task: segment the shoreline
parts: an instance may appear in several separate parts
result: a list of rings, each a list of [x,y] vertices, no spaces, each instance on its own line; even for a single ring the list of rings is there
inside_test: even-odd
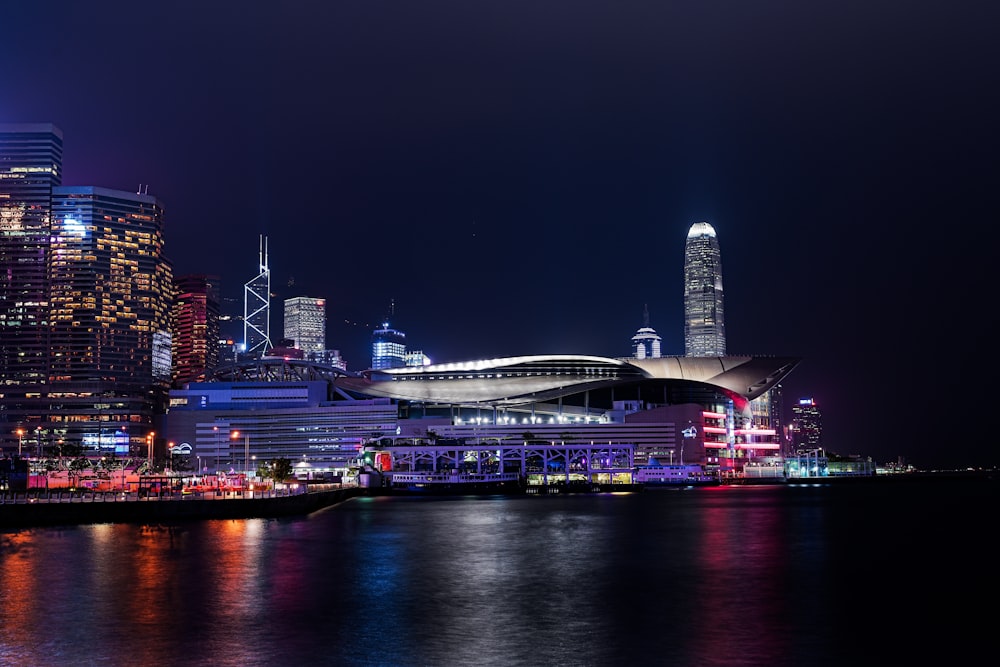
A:
[[[276,518],[291,516],[303,516],[358,496],[370,495],[368,489],[353,487],[350,488],[310,492],[286,496],[258,498],[229,498],[215,499],[193,498],[134,498],[122,499],[116,494],[101,496],[101,500],[68,499],[50,502],[43,500],[0,503],[0,529],[85,525],[108,523],[155,523],[177,521],[229,519]]]
[[[483,488],[481,484],[468,487],[453,485],[418,490],[401,488],[357,487],[312,491],[288,496],[220,498],[215,499],[183,497],[120,498],[120,494],[106,494],[55,499],[31,498],[31,493],[16,501],[6,499],[0,503],[0,530],[116,523],[155,523],[220,519],[276,518],[306,515],[357,497],[389,496],[426,497],[503,495],[516,496],[584,495],[615,492],[638,493],[706,487],[769,485],[796,486],[831,486],[869,484],[900,484],[931,481],[992,483],[997,480],[996,470],[972,470],[968,471],[933,471],[886,475],[809,478],[741,478],[712,484],[596,485],[561,485]]]

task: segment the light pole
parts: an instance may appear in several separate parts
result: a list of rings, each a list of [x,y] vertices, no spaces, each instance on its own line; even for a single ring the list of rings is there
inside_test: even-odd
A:
[[[249,432],[244,432],[245,450],[244,458],[243,462],[244,472],[245,474],[249,460],[249,441]],[[233,441],[237,441],[240,436],[240,430],[235,430],[231,432],[230,436]]]
[[[219,428],[216,424],[213,428],[215,441],[216,466],[215,470],[215,474],[218,475],[219,461],[219,452],[221,445],[219,438]]]
[[[23,437],[25,432],[24,429],[18,428],[16,432],[18,436],[18,457],[21,458],[22,454]]]
[[[146,436],[147,444],[147,469],[150,473],[152,468],[153,454],[153,445],[154,441],[155,433],[154,431],[150,431]]]

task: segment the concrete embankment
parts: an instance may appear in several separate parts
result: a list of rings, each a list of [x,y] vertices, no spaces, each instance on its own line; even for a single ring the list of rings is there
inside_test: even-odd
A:
[[[367,489],[348,488],[272,497],[200,498],[189,497],[126,499],[112,495],[55,500],[41,498],[25,501],[0,503],[0,529],[27,527],[106,523],[153,523],[189,520],[269,518],[307,514],[357,496],[366,495]]]

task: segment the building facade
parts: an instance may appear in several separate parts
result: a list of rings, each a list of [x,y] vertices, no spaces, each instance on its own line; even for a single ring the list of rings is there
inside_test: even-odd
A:
[[[63,136],[61,130],[50,124],[1,124],[0,129],[0,381],[5,385],[39,385],[48,381],[49,286],[47,273],[50,248],[52,189],[61,185],[62,171]]]
[[[171,371],[171,308],[173,297],[172,267],[163,254],[163,205],[153,196],[90,186],[60,186],[52,189],[46,280],[48,377],[44,383],[6,386],[3,401],[4,421],[16,431],[20,449],[26,434],[34,445],[32,456],[55,455],[67,445],[81,446],[85,454],[121,456],[144,451],[155,420],[165,409]]]
[[[447,468],[494,469],[496,452],[517,449],[541,458],[542,475],[550,466],[556,475],[570,473],[569,465],[592,470],[609,448],[627,457],[627,468],[658,463],[699,465],[721,473],[735,470],[756,457],[774,455],[780,447],[772,432],[753,421],[749,405],[795,367],[797,359],[665,357],[645,360],[566,355],[542,355],[388,369],[357,374],[303,362],[278,358],[247,363],[212,382],[195,384],[171,392],[171,408],[164,425],[170,440],[190,444],[203,469],[210,458],[209,469],[238,470],[244,462],[278,457],[309,461],[315,470],[337,475],[356,462],[363,449],[390,452],[390,458],[414,471]],[[250,437],[229,443],[233,431]],[[602,466],[623,473],[619,464]],[[521,455],[522,467],[535,465]]]
[[[804,451],[818,449],[824,447],[822,439],[822,414],[817,402],[812,398],[801,398],[792,407],[792,417],[790,425],[790,430],[792,445],[795,451]]]
[[[175,386],[188,382],[202,380],[216,368],[219,362],[220,317],[219,280],[217,276],[199,275],[186,275],[175,278],[175,298],[173,306],[173,367],[172,378]]]
[[[714,228],[708,222],[697,222],[690,227],[685,244],[684,271],[684,335],[685,357],[701,357],[726,356],[726,341],[720,245]]]
[[[326,303],[325,299],[311,297],[296,297],[284,300],[284,338],[292,341],[295,348],[302,350],[307,359],[310,355],[320,353],[326,349]]]
[[[405,333],[390,327],[389,321],[385,321],[380,328],[375,330],[372,335],[372,350],[371,369],[376,370],[405,367],[407,350]]]

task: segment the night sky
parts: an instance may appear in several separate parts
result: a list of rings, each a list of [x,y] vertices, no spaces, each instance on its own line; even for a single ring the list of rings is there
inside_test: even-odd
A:
[[[155,194],[165,205],[167,250],[177,273],[214,273],[241,314],[243,284],[257,273],[259,235],[267,235],[272,279],[272,338],[281,337],[281,300],[297,295],[328,298],[328,342],[355,370],[368,367],[370,331],[396,303],[391,323],[436,362],[545,352],[627,356],[645,306],[667,354],[683,354],[682,271],[685,235],[692,222],[710,221],[721,240],[729,353],[802,357],[784,384],[786,400],[814,397],[824,413],[824,442],[830,451],[929,467],[997,464],[993,432],[996,310],[998,126],[1000,119],[1000,3],[937,1],[567,1],[143,2],[34,0],[0,8],[0,122],[52,122],[64,130],[64,184],[100,186]]]

